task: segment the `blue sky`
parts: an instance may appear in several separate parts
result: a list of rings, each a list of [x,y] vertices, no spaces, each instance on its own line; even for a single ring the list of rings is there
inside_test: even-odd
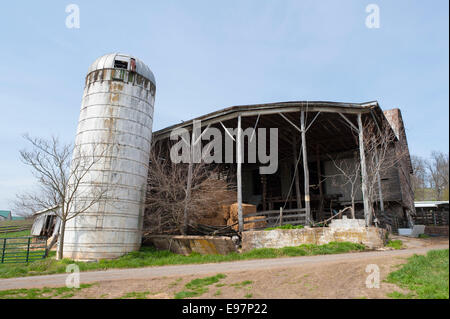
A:
[[[324,100],[348,102],[378,101],[383,109],[399,107],[402,111],[411,153],[427,157],[433,149],[448,152],[449,114],[449,50],[449,31],[448,0],[420,1],[337,0],[295,1],[125,1],[15,1],[3,2],[0,14],[0,59],[2,66],[0,77],[0,209],[9,209],[11,200],[18,191],[32,189],[35,184],[29,168],[20,162],[19,150],[27,146],[21,136],[25,133],[41,137],[59,135],[64,142],[72,142],[75,135],[85,77],[88,67],[97,57],[110,52],[130,53],[142,59],[155,73],[157,88],[153,129],[158,129],[209,112],[234,105],[296,100]],[[367,29],[365,7],[372,2],[380,7],[380,29]],[[68,29],[65,25],[67,14],[64,9],[72,2],[80,7],[80,29]]]

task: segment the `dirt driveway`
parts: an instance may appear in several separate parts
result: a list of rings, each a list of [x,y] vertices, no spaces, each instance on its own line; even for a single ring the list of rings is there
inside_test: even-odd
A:
[[[143,296],[147,298],[173,298],[175,294],[186,289],[185,285],[192,280],[222,273],[227,276],[218,282],[207,286],[208,290],[196,298],[345,298],[387,298],[387,294],[394,291],[406,292],[394,285],[383,282],[387,275],[405,262],[408,257],[415,253],[424,254],[429,250],[448,248],[448,239],[430,239],[422,240],[401,238],[407,246],[406,250],[369,252],[335,255],[285,258],[265,260],[251,260],[227,263],[155,267],[136,269],[111,270],[101,272],[81,273],[82,282],[96,282],[92,287],[78,291],[72,298],[121,298],[127,295],[131,297]],[[370,264],[378,266],[380,273],[380,288],[366,288],[367,275],[366,268]],[[27,282],[29,286],[36,286],[39,277],[20,278],[0,280],[0,288],[6,284],[21,287]],[[55,281],[50,281],[50,286],[58,286]],[[53,279],[63,275],[47,276]],[[88,275],[94,279],[86,281]]]

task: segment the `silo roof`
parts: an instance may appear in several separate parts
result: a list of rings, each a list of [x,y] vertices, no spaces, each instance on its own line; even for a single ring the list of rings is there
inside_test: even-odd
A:
[[[115,53],[111,53],[102,56],[96,59],[91,65],[88,70],[88,74],[96,70],[105,69],[109,69],[114,68],[115,62],[116,60],[125,61],[129,62],[132,58],[136,61],[136,73],[140,74],[152,82],[156,85],[155,77],[153,73],[147,65],[141,60],[133,56],[128,54]]]

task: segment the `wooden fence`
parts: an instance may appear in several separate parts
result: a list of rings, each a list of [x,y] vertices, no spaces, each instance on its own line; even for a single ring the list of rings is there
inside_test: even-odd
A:
[[[440,210],[424,208],[416,208],[416,215],[414,219],[415,223],[420,225],[447,226],[449,225],[449,211],[447,210]]]
[[[248,218],[249,217],[261,217],[256,221],[264,221],[268,224],[266,226],[261,228],[271,227],[289,224],[294,225],[305,225],[306,216],[305,209],[279,209],[281,210],[276,210],[262,211],[250,214],[246,214],[244,217],[244,224],[255,223],[255,221]]]
[[[46,241],[38,238],[29,236],[30,237],[18,237],[0,238],[0,263],[28,263],[36,260],[46,258]]]
[[[16,232],[28,230],[32,229],[31,228],[31,223],[30,225],[26,225],[10,226],[0,226],[0,234]]]

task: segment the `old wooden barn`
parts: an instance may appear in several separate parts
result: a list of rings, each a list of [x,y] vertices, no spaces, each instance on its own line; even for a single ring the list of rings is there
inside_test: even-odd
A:
[[[278,222],[283,218],[283,223],[311,225],[327,219],[346,207],[354,206],[355,217],[365,219],[367,225],[378,224],[395,228],[407,226],[411,216],[415,213],[413,194],[410,182],[412,171],[404,125],[399,108],[383,111],[377,102],[353,103],[310,101],[295,101],[230,107],[153,132],[153,142],[157,145],[173,145],[176,141],[170,141],[171,132],[184,128],[192,134],[194,125],[200,125],[201,133],[191,139],[198,139],[210,128],[215,128],[222,133],[222,162],[217,164],[223,172],[222,178],[231,178],[237,190],[236,200],[240,213],[239,230],[243,231],[242,204],[251,204],[257,207],[257,215],[267,217],[268,221]],[[266,148],[267,153],[276,142],[277,167],[273,174],[261,174],[260,167],[267,167],[268,163],[259,157],[252,163],[249,159],[254,136],[260,129],[266,129],[268,137],[271,128],[277,130],[277,134],[267,141]],[[394,137],[367,149],[370,143],[364,142],[374,135],[390,135]],[[225,154],[225,146],[229,142],[235,147],[233,154]],[[209,142],[201,139],[202,146]],[[242,128],[243,133],[239,133],[238,128]],[[262,144],[257,144],[258,151]]]

